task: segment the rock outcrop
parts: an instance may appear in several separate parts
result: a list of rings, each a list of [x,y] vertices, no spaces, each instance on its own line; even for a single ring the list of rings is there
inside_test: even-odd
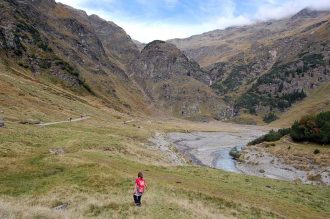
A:
[[[161,41],[153,41],[144,47],[140,55],[131,65],[131,76],[144,90],[148,97],[163,109],[171,112],[178,116],[186,118],[195,118],[212,117],[218,119],[224,119],[228,117],[230,110],[218,96],[209,88],[210,79],[207,73],[202,70],[197,63],[189,59],[178,49],[174,45]]]
[[[134,59],[139,55],[139,51],[137,46],[122,28],[118,26],[114,23],[109,21],[104,20],[96,15],[89,16],[89,20],[96,34],[100,40],[105,50],[109,57],[113,56],[126,66],[130,61]]]
[[[207,72],[204,72],[196,62],[187,58],[177,47],[172,44],[167,43],[163,41],[156,40],[146,45],[132,67],[132,69],[140,69],[143,71],[134,71],[134,75],[139,78],[146,79],[150,79],[155,83],[173,78],[174,77],[180,77],[180,76],[193,78],[203,83],[208,85],[210,80]]]

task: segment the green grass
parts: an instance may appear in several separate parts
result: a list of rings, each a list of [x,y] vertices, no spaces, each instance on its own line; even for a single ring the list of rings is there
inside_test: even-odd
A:
[[[105,217],[110,214],[120,217],[132,217],[138,215],[142,217],[159,218],[190,218],[199,215],[220,214],[244,218],[273,218],[277,217],[302,218],[328,218],[330,211],[329,201],[330,193],[329,187],[304,185],[240,175],[209,168],[189,166],[173,167],[151,164],[140,157],[137,153],[146,153],[146,158],[152,154],[137,144],[147,137],[143,132],[133,128],[112,129],[107,127],[91,127],[87,121],[79,124],[66,124],[40,128],[32,126],[14,125],[1,131],[0,146],[2,153],[5,149],[12,149],[11,156],[0,156],[2,174],[0,176],[0,200],[5,201],[15,200],[17,202],[27,200],[22,206],[42,206],[48,209],[57,202],[69,203],[67,215],[83,217]],[[131,195],[133,183],[136,174],[139,170],[143,170],[150,187],[143,199],[145,205],[138,212],[132,204]],[[54,155],[49,152],[49,148],[63,147],[67,153],[61,155]],[[131,151],[132,139],[135,143],[134,147],[136,151]],[[54,212],[50,209],[46,216],[51,217]],[[201,207],[197,212],[194,208],[195,205]]]

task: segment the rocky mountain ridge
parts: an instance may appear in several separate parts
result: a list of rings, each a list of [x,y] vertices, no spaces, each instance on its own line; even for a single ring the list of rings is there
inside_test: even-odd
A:
[[[72,91],[80,95],[91,95],[101,100],[107,106],[120,111],[131,113],[137,111],[148,113],[159,110],[169,112],[176,116],[191,119],[200,119],[211,118],[223,120],[246,113],[256,114],[262,116],[272,113],[279,114],[289,108],[294,103],[309,95],[309,91],[329,82],[329,56],[330,12],[320,12],[305,9],[292,17],[276,21],[270,21],[248,26],[228,28],[224,30],[217,30],[180,40],[170,40],[169,42],[155,41],[145,45],[131,39],[122,28],[95,15],[89,16],[84,12],[51,0],[5,0],[0,2],[0,58],[8,67],[17,66],[30,72],[36,80],[46,80]]]
[[[6,59],[16,60],[19,65],[31,71],[35,77],[44,76],[69,88],[75,90],[79,90],[83,89],[103,97],[109,102],[120,101],[121,98],[114,98],[114,84],[116,80],[122,80],[129,82],[124,67],[128,62],[128,58],[135,55],[139,52],[126,33],[114,24],[100,27],[97,22],[105,22],[96,16],[89,16],[83,11],[77,10],[62,4],[59,4],[52,0],[43,1],[39,0],[33,1],[31,0],[19,1],[10,0],[1,2],[1,10],[0,35],[3,58]],[[111,36],[111,42],[116,41],[121,37],[121,43],[116,44],[118,48],[108,48],[109,42],[102,39],[102,31],[116,33],[119,37]],[[130,46],[130,50],[125,48]]]
[[[207,73],[203,71],[197,63],[189,59],[178,49],[174,45],[161,41],[153,41],[145,46],[138,58],[131,64],[131,77],[141,85],[151,99],[159,104],[161,108],[172,112],[174,115],[186,118],[194,118],[211,117],[217,119],[225,119],[230,116],[230,111],[222,99],[215,94],[209,86],[210,79]]]
[[[330,68],[329,57],[330,11],[315,11],[308,9],[304,9],[292,17],[275,21],[270,21],[248,26],[228,28],[224,30],[217,30],[183,39],[169,40],[183,50],[187,56],[199,62],[209,74],[212,82],[211,87],[230,104],[235,105],[235,115],[246,112],[263,116],[269,113],[279,114],[290,107],[296,102],[303,99],[314,89],[325,83],[329,83]]]

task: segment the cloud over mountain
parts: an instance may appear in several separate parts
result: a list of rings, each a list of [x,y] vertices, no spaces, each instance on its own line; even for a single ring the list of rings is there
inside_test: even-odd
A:
[[[278,19],[295,14],[300,10],[307,7],[320,10],[325,10],[330,9],[330,1],[326,0],[248,0],[244,1],[234,0],[206,0],[202,1],[194,0],[125,0],[121,1],[117,0],[101,0],[96,2],[89,0],[57,0],[60,2],[85,10],[90,14],[97,14],[105,19],[113,21],[121,26],[134,38],[142,42],[149,42],[156,39],[166,40],[173,38],[181,38],[216,29],[223,29],[230,26],[251,24],[257,21],[262,21],[270,19]]]

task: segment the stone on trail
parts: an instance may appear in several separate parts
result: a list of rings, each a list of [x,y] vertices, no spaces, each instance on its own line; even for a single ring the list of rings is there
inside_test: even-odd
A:
[[[63,203],[65,204],[62,204],[58,206],[54,207],[54,210],[63,210],[67,209],[68,205],[68,203]]]
[[[53,149],[49,149],[49,151],[51,154],[58,155],[63,155],[65,152],[63,148],[51,148]]]

